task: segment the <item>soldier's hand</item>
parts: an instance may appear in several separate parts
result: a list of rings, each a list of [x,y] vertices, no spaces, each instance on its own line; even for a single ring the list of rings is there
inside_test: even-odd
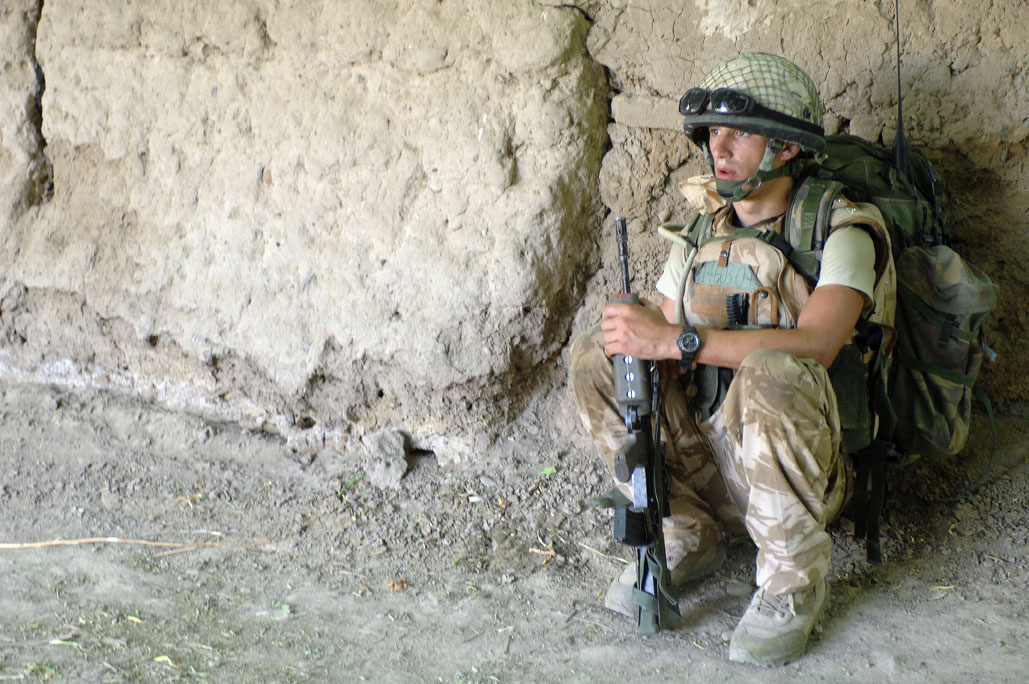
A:
[[[676,343],[679,333],[679,327],[668,323],[660,309],[646,302],[638,305],[634,304],[608,303],[603,309],[601,323],[605,352],[609,357],[618,354],[626,354],[649,360],[678,359],[680,354]]]

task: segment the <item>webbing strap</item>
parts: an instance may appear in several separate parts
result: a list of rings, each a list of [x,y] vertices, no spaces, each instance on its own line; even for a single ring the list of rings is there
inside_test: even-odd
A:
[[[804,279],[813,287],[817,282],[820,270],[820,260],[810,253],[795,249],[785,256]]]
[[[887,364],[887,356],[880,350],[876,355],[876,359],[868,376],[873,379],[873,385],[870,390],[873,411],[878,420],[878,424],[875,431],[876,437],[881,441],[887,441],[892,439],[899,419],[890,399],[886,380],[888,375]]]
[[[713,224],[713,214],[696,214],[687,231],[687,239],[695,248],[699,246],[700,241],[703,235],[709,233]]]
[[[898,281],[898,291],[903,296],[905,303],[915,309],[919,314],[942,325],[947,335],[968,342],[975,342],[980,335],[981,323],[971,330],[965,329],[957,325],[954,318],[942,315],[928,304],[904,283]]]
[[[943,378],[973,389],[976,384],[975,378],[941,366],[912,358],[898,352],[894,357],[895,361],[908,368]]]
[[[875,440],[872,444],[854,455],[855,477],[854,498],[855,522],[855,537],[864,540],[866,548],[866,558],[869,563],[879,566],[883,564],[880,536],[880,524],[886,496],[886,455],[889,445],[881,440]]]
[[[656,558],[656,551],[653,546],[637,548],[637,581],[632,593],[633,599],[639,609],[637,631],[641,634],[651,634],[675,625],[681,618],[678,608],[678,592],[670,586],[667,575],[667,571]],[[654,592],[649,593],[640,587]]]

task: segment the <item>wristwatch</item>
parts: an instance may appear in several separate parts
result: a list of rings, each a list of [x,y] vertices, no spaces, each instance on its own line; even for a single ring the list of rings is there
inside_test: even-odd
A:
[[[684,326],[677,340],[677,345],[681,353],[680,365],[683,370],[688,371],[692,369],[694,362],[701,345],[701,340],[696,328],[689,326]]]

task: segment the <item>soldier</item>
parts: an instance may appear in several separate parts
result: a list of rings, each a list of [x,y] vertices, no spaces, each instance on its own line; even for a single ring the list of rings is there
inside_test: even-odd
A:
[[[871,204],[856,204],[842,197],[834,201],[817,280],[812,283],[790,264],[783,228],[804,167],[816,163],[825,150],[821,103],[809,75],[783,57],[749,52],[722,63],[679,100],[686,134],[705,154],[712,174],[687,180],[682,191],[708,222],[698,247],[683,241],[672,249],[656,288],[664,297],[660,307],[613,303],[604,307],[601,324],[578,338],[572,347],[571,382],[582,418],[610,469],[625,437],[625,425],[614,401],[610,355],[627,354],[660,362],[663,376],[662,416],[672,515],[664,519],[665,549],[673,583],[680,586],[716,571],[725,560],[724,535],[745,531],[756,545],[756,592],[729,641],[729,660],[772,666],[801,657],[814,625],[828,605],[831,538],[824,529],[851,496],[853,476],[848,455],[842,453],[839,405],[828,370],[863,318],[891,318],[894,281],[888,238],[879,211]],[[612,582],[604,605],[634,615],[632,592],[636,569],[630,566]]]

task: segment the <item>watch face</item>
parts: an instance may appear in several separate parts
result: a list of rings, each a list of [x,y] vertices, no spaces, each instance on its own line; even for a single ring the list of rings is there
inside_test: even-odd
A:
[[[679,336],[678,345],[683,353],[694,353],[700,348],[700,339],[698,333],[691,331],[685,331]]]

